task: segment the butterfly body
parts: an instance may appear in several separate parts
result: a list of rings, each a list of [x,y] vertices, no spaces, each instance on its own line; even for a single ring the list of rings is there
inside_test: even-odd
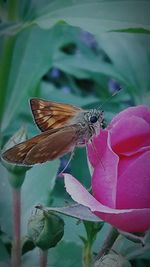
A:
[[[74,124],[78,126],[78,139],[77,146],[84,145],[88,143],[88,142],[92,137],[94,135],[98,134],[99,131],[101,126],[102,121],[101,112],[95,109],[92,109],[88,111],[82,111],[78,113],[77,114],[72,120],[70,123],[70,124]],[[92,118],[92,122],[91,120]]]
[[[31,104],[31,108],[35,122],[42,133],[28,140],[14,146],[3,153],[2,158],[10,162],[15,163],[21,165],[25,165],[30,166],[39,163],[41,163],[58,158],[69,152],[73,151],[76,146],[82,146],[87,144],[92,137],[98,133],[102,124],[103,119],[103,115],[102,111],[96,109],[86,110],[67,104],[60,103],[42,100],[43,99],[31,99],[30,104]]]

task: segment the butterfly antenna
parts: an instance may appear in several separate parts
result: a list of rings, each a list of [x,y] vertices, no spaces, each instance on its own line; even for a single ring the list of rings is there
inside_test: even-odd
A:
[[[62,174],[66,169],[70,163],[74,155],[74,149],[71,153],[70,157],[67,163],[64,168],[60,171],[61,172],[57,174],[59,175],[63,175]]]
[[[115,96],[119,93],[122,88],[120,86],[120,88],[111,94],[111,96],[106,99],[98,109],[100,109],[101,110],[103,106],[111,100],[111,98]]]

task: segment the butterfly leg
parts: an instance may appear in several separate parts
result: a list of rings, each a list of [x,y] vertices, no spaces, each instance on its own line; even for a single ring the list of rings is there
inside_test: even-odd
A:
[[[75,149],[74,148],[71,152],[70,157],[67,163],[63,169],[57,174],[60,176],[61,176],[66,169],[70,163],[74,155],[74,153]]]

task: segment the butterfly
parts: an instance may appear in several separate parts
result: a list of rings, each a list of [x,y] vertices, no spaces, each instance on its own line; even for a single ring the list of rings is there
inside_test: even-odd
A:
[[[31,166],[35,164],[41,163],[58,158],[69,152],[74,151],[75,147],[85,146],[92,140],[93,136],[98,134],[103,124],[103,111],[99,109],[95,109],[85,110],[81,108],[68,104],[54,102],[36,98],[30,99],[30,104],[33,116],[36,124],[42,133],[39,134],[25,141],[18,144],[7,150],[2,154],[2,158],[10,163],[14,163],[20,165]]]

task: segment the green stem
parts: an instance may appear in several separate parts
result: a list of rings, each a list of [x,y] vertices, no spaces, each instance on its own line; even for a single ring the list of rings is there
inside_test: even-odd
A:
[[[47,266],[47,262],[48,250],[41,250],[40,248],[40,261],[39,266],[42,267],[46,267]]]
[[[107,254],[113,245],[119,234],[117,230],[118,229],[116,229],[112,227],[111,228],[108,233],[101,248],[96,257],[96,261],[100,259],[103,255]]]
[[[91,263],[92,257],[91,245],[88,243],[87,245],[86,243],[83,251],[83,266],[86,267],[90,267]]]
[[[21,225],[21,189],[19,188],[14,188],[12,189],[13,197],[13,241],[12,245],[11,260],[11,267],[21,267],[21,243],[20,239]]]

